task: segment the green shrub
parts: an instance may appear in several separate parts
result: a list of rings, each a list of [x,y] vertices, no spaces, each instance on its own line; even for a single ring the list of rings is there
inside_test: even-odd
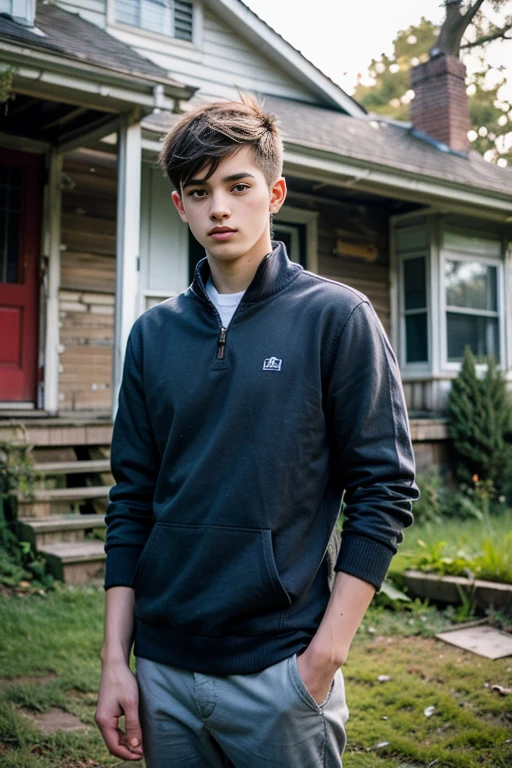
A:
[[[512,470],[512,402],[502,370],[497,365],[494,357],[489,356],[482,361],[488,363],[484,377],[479,378],[476,371],[475,360],[470,347],[466,344],[462,366],[457,378],[453,381],[447,404],[448,434],[452,440],[456,461],[456,475],[460,481],[469,484],[476,474],[479,481],[490,482],[499,492],[503,492],[503,480]]]
[[[10,587],[18,585],[20,581],[30,582],[35,589],[52,587],[55,578],[46,572],[46,562],[43,557],[36,555],[30,543],[19,541],[15,533],[15,514],[16,494],[21,491],[26,497],[30,497],[34,480],[33,464],[31,452],[33,447],[26,444],[14,445],[0,440],[0,584]]]
[[[489,512],[498,513],[501,509],[506,499],[503,495],[499,495],[491,481],[483,481],[475,474],[470,482],[460,482],[455,489],[448,486],[442,476],[438,465],[432,465],[426,473],[417,473],[417,483],[420,489],[421,496],[414,504],[413,510],[416,523],[421,524],[429,522],[441,523],[445,520],[454,518],[463,519],[475,518],[481,520]]]

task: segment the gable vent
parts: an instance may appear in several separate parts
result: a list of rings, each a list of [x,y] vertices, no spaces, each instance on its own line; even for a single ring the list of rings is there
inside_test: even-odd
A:
[[[188,41],[192,41],[193,35],[193,0],[116,0],[116,21],[121,23]]]
[[[192,2],[187,2],[184,0],[175,0],[174,7],[175,37],[185,40],[192,41],[193,17],[193,7]]]

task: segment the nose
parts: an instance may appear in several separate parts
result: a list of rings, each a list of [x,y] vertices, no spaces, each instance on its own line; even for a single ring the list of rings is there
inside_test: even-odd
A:
[[[224,194],[219,193],[211,196],[210,217],[211,220],[217,222],[229,218],[231,215],[228,202]]]

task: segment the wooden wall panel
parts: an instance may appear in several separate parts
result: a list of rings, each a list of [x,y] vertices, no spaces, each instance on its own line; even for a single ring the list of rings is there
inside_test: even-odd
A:
[[[79,151],[66,154],[64,165],[64,180],[62,216],[61,287],[59,294],[60,337],[59,406],[62,410],[86,410],[110,412],[112,405],[112,353],[113,345],[116,260],[116,158],[99,153]]]
[[[293,188],[289,192],[288,198],[290,205],[318,211],[318,270],[319,274],[350,286],[366,294],[377,312],[388,335],[391,335],[391,311],[390,302],[388,213],[383,209],[361,205],[333,204],[312,196],[306,201],[303,194],[299,199],[294,199]],[[366,253],[370,252],[372,260],[338,251],[338,243],[345,244],[345,251]]]

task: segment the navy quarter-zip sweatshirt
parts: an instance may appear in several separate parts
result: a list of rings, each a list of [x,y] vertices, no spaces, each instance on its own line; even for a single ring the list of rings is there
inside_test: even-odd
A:
[[[111,449],[111,468],[116,484],[111,488],[107,513],[105,589],[121,584],[135,590],[135,655],[199,672],[218,674],[250,673],[265,668],[306,647],[317,630],[330,596],[326,551],[344,500],[344,521],[340,547],[334,567],[380,587],[406,528],[413,523],[412,502],[419,498],[407,413],[397,360],[381,322],[366,295],[346,285],[315,275],[289,260],[283,242],[272,243],[273,251],[262,260],[226,331],[204,287],[210,272],[207,257],[198,263],[190,288],[144,312],[135,322],[129,335]]]

